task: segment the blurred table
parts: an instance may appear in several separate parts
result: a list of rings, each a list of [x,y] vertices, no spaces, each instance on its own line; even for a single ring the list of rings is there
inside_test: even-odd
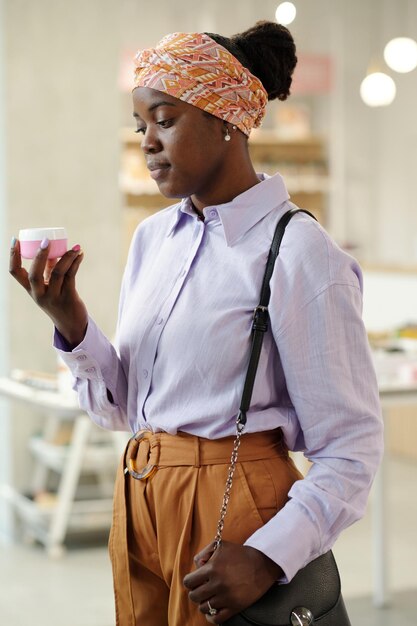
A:
[[[34,408],[38,408],[45,412],[54,414],[63,418],[74,418],[81,412],[76,394],[65,394],[59,393],[57,389],[38,387],[17,379],[6,377],[0,378],[0,394],[10,399],[19,401],[30,405]]]
[[[0,378],[0,394],[11,400],[26,404],[33,410],[39,411],[46,416],[41,436],[33,437],[28,441],[28,446],[36,462],[31,478],[31,494],[22,494],[11,485],[1,485],[0,494],[10,502],[25,524],[26,536],[30,539],[35,538],[44,544],[49,556],[56,557],[63,555],[65,538],[69,530],[107,530],[110,526],[112,515],[112,499],[115,470],[127,438],[127,433],[100,430],[79,407],[77,395],[73,392],[62,393],[45,379],[33,377],[22,377],[18,380],[11,378]],[[56,493],[48,493],[47,480],[49,469],[60,475]],[[71,425],[69,440],[64,444],[59,442],[59,432],[64,422]],[[83,475],[95,474],[96,479],[91,486],[80,480]],[[76,496],[83,489],[83,497]]]

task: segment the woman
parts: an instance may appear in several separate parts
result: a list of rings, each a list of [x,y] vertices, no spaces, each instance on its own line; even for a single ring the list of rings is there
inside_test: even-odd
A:
[[[246,143],[252,127],[260,126],[268,99],[287,98],[296,61],[294,41],[287,29],[272,22],[258,22],[253,28],[230,39],[208,33],[176,33],[163,39],[156,48],[138,52],[133,97],[134,115],[150,173],[165,196],[183,200],[140,224],[133,238],[122,285],[116,351],[90,317],[75,288],[75,277],[83,257],[79,245],[65,254],[53,268],[48,281],[44,280],[49,242],[44,240],[28,274],[22,269],[18,241],[12,243],[11,272],[56,324],[55,345],[74,374],[81,405],[101,427],[138,433],[128,445],[117,476],[110,547],[115,587],[117,625],[170,626],[222,623],[261,597],[274,581],[289,582],[299,569],[331,547],[341,531],[363,515],[370,486],[381,456],[382,432],[377,387],[361,315],[362,276],[357,263],[340,249],[312,218],[297,213],[287,229],[271,281],[270,331],[266,334],[220,548],[213,552],[213,542],[230,456],[250,343],[251,318],[258,301],[268,251],[278,219],[292,206],[280,174],[270,177],[254,172]],[[289,459],[288,450],[303,450],[313,464],[304,480]]]

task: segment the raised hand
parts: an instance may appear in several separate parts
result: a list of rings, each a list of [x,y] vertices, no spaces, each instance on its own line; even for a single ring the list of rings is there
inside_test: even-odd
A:
[[[85,336],[88,320],[87,310],[76,289],[75,282],[76,275],[83,258],[83,253],[78,245],[69,250],[57,261],[48,261],[49,240],[43,240],[28,272],[22,265],[19,241],[13,238],[10,253],[10,259],[9,272],[29,294],[35,302],[51,319],[56,327],[71,347],[78,345]]]

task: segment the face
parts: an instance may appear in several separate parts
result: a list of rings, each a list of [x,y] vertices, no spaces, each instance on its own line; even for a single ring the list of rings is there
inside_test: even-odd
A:
[[[151,176],[155,179],[161,193],[166,197],[178,198],[209,195],[225,165],[225,160],[227,144],[224,140],[224,126],[222,120],[206,115],[198,108],[159,91],[144,87],[138,87],[133,92],[134,117],[137,123],[137,132],[143,134],[142,147]]]

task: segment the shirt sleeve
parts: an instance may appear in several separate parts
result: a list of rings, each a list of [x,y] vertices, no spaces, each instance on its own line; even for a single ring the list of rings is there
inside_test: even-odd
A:
[[[56,328],[54,335],[54,346],[59,354],[70,370],[74,378],[73,388],[78,394],[80,407],[87,412],[95,423],[103,428],[111,430],[129,430],[127,418],[127,379],[120,359],[114,347],[90,317],[89,319],[86,334],[82,342],[71,351],[67,343]],[[108,390],[111,394],[112,402],[109,398]]]
[[[372,482],[381,458],[383,449],[383,429],[377,384],[366,333],[362,320],[362,297],[359,285],[333,283],[324,287],[296,314],[283,330],[272,329],[280,355],[288,390],[299,427],[295,447],[302,450],[313,464],[305,478],[296,482],[289,492],[289,501],[274,517],[248,539],[246,544],[260,550],[281,566],[285,574],[284,582],[290,581],[299,569],[331,548],[341,531],[363,516]]]
[[[117,348],[120,323],[125,307],[126,299],[129,292],[133,265],[135,260],[133,243],[132,243],[123,277],[120,294],[115,347],[103,333],[91,317],[89,317],[86,334],[82,342],[71,350],[67,343],[60,333],[55,329],[53,345],[70,370],[74,378],[73,388],[78,394],[79,403],[81,408],[86,411],[97,425],[108,430],[123,431],[131,430],[128,418],[128,361],[122,359]]]

